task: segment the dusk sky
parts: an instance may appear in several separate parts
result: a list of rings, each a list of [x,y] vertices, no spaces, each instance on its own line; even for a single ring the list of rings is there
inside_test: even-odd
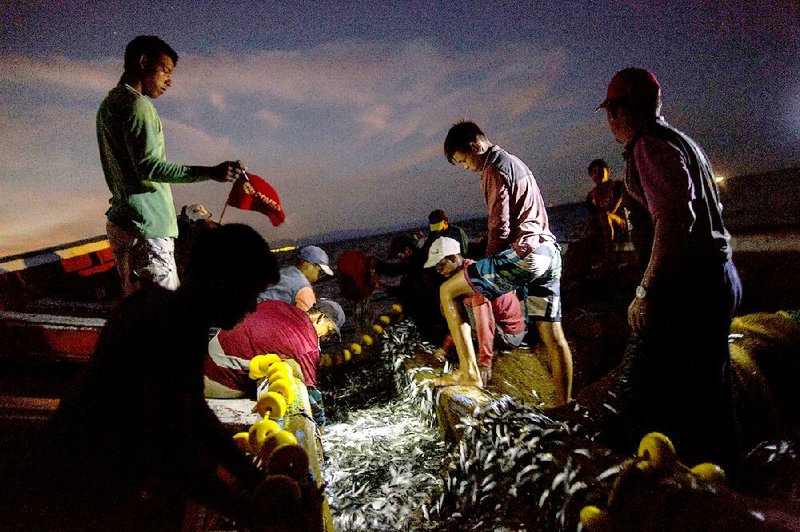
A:
[[[592,186],[585,169],[592,158],[605,158],[621,178],[622,150],[609,134],[604,113],[594,113],[614,72],[631,65],[653,69],[663,85],[664,117],[702,143],[719,174],[729,176],[800,166],[800,4],[795,0],[747,1],[670,1],[354,2],[205,2],[11,1],[0,2],[0,257],[103,234],[109,195],[101,170],[94,128],[97,107],[120,77],[125,44],[138,34],[158,34],[180,54],[171,89],[155,101],[164,126],[168,159],[177,162],[209,165],[238,158],[277,189],[287,214],[286,223],[274,229],[263,215],[228,208],[224,221],[250,223],[270,242],[313,241],[313,236],[334,231],[424,225],[429,211],[443,207],[454,220],[485,215],[478,177],[446,163],[441,146],[449,126],[465,117],[481,125],[491,140],[528,162],[549,205],[580,201]],[[212,182],[172,186],[176,206],[202,202],[218,218],[231,186]]]

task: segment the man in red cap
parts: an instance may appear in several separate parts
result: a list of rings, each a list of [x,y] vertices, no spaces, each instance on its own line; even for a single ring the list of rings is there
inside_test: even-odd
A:
[[[670,126],[661,115],[661,87],[654,73],[641,68],[627,68],[615,74],[608,87],[606,99],[597,107],[606,111],[609,128],[617,141],[625,146],[625,182],[632,223],[632,238],[646,266],[627,313],[633,333],[623,363],[624,392],[618,407],[626,434],[631,443],[650,431],[662,431],[673,439],[688,463],[708,461],[731,465],[737,463],[738,439],[732,402],[728,340],[731,317],[741,298],[741,285],[732,257],[731,239],[721,217],[722,207],[711,164],[701,147],[685,134]]]

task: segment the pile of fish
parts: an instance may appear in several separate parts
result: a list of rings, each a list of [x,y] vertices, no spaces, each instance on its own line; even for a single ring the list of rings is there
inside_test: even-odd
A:
[[[404,322],[384,332],[381,355],[368,365],[354,370],[349,379],[340,384],[344,397],[350,397],[348,410],[334,413],[335,423],[328,425],[323,436],[326,459],[323,470],[327,496],[336,530],[440,530],[441,525],[432,520],[424,511],[441,492],[441,471],[446,449],[431,415],[432,392],[416,388],[411,377],[399,375],[403,360],[419,349],[431,349],[419,337],[410,322]],[[362,397],[365,389],[392,390],[388,402]],[[359,406],[355,401],[360,395],[363,401]],[[350,390],[349,386],[359,386],[360,390]],[[385,380],[375,385],[374,379]]]
[[[432,347],[421,340],[412,322],[405,321],[385,330],[380,357],[360,374],[353,374],[345,384],[356,384],[363,390],[370,387],[366,375],[384,380],[390,369],[395,399],[377,405],[364,397],[364,405],[335,414],[338,421],[328,427],[323,438],[327,459],[324,470],[328,498],[337,530],[394,529],[434,530],[451,529],[482,530],[515,530],[564,529],[569,523],[567,512],[570,503],[584,503],[593,483],[603,492],[613,480],[618,468],[608,451],[589,451],[589,445],[575,445],[582,440],[566,423],[555,421],[533,407],[518,405],[508,397],[497,400],[462,421],[465,437],[455,446],[446,446],[435,428],[435,398],[433,390],[413,377],[420,372],[432,373],[434,369],[404,364],[417,351],[430,351]],[[612,466],[603,471],[598,470],[605,457]],[[569,514],[575,519],[580,508]]]
[[[441,467],[446,452],[445,445],[434,428],[421,423],[416,407],[409,401],[398,401],[394,403],[351,412],[346,420],[330,426],[323,435],[326,458],[323,474],[327,486],[326,491],[336,530],[413,530],[436,529],[436,525],[428,521],[420,508],[427,507],[440,490]]]
[[[344,395],[352,398],[348,408],[334,415],[338,421],[328,427],[323,438],[327,458],[324,470],[328,498],[337,530],[409,529],[423,530],[579,530],[578,516],[582,507],[592,504],[603,506],[629,457],[615,453],[596,441],[598,435],[589,430],[596,412],[575,404],[569,414],[557,420],[534,406],[521,405],[508,396],[498,398],[463,420],[458,428],[463,437],[455,444],[443,443],[436,428],[435,391],[414,376],[420,372],[434,373],[434,369],[405,363],[419,351],[431,351],[432,347],[421,340],[412,322],[404,321],[385,330],[380,354],[367,366],[356,368],[343,388]],[[764,495],[777,493],[789,499],[798,495],[797,447],[786,442],[764,443],[748,455],[748,464],[763,475],[760,486]],[[363,394],[366,389],[381,390],[381,400]],[[791,479],[778,482],[777,468],[790,473]],[[603,404],[604,408],[614,413],[610,405]]]
[[[447,470],[444,482],[444,490],[435,506],[436,512],[448,518],[448,528],[471,530],[575,530],[579,511],[589,501],[600,499],[609,488],[620,468],[620,460],[604,447],[592,444],[590,439],[578,433],[566,423],[552,419],[535,407],[519,405],[511,398],[505,396],[476,411],[473,417],[464,419],[460,428],[465,432],[457,447],[448,457]]]

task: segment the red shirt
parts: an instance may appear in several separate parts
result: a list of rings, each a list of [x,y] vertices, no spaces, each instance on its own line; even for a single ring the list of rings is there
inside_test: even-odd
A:
[[[255,390],[255,382],[248,377],[249,361],[258,354],[276,353],[283,359],[294,359],[300,365],[306,386],[317,386],[317,371],[320,355],[318,338],[314,327],[307,313],[295,306],[279,300],[267,300],[258,304],[256,311],[246,316],[243,322],[228,331],[220,331],[218,339],[225,355],[211,354],[206,358],[205,374],[208,378],[229,388],[246,391]]]

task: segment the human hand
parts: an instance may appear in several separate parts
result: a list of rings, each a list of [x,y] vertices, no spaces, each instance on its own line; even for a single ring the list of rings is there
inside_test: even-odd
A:
[[[239,161],[225,161],[214,167],[213,180],[220,182],[231,182],[235,181],[242,176],[242,173],[246,171],[246,167]]]
[[[634,298],[628,309],[628,323],[633,331],[639,333],[646,330],[649,325],[649,307],[646,298]]]
[[[438,349],[434,350],[433,354],[437,361],[442,362],[446,361],[446,354],[445,350],[441,348],[436,348]]]

